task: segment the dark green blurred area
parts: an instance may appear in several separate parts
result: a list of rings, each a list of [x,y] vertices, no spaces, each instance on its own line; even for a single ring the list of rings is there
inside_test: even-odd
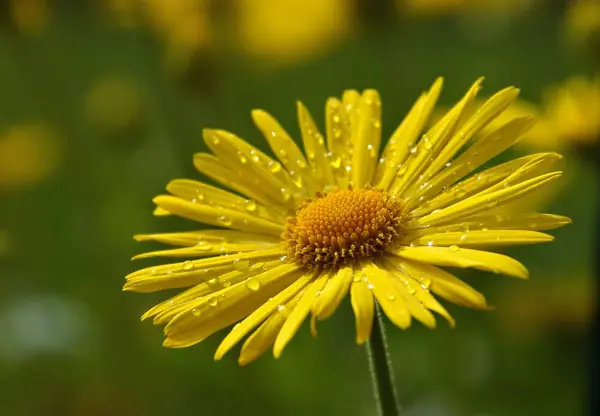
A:
[[[153,247],[132,241],[132,234],[197,228],[184,220],[152,217],[152,200],[172,177],[199,177],[192,167],[192,153],[208,150],[200,137],[203,126],[229,129],[265,151],[266,144],[252,124],[249,110],[260,107],[272,113],[297,138],[295,100],[303,100],[322,127],[325,99],[348,88],[378,88],[383,98],[383,136],[390,135],[417,96],[441,75],[447,80],[441,103],[447,106],[457,100],[478,76],[486,76],[484,96],[511,84],[521,88],[523,97],[537,102],[546,86],[576,74],[593,74],[593,60],[566,47],[562,33],[564,3],[548,1],[519,14],[418,17],[399,13],[390,2],[361,2],[359,17],[350,34],[323,53],[275,66],[244,54],[229,44],[228,1],[209,10],[216,29],[209,44],[176,71],[166,68],[164,43],[146,24],[122,25],[99,2],[51,1],[40,28],[30,32],[14,22],[11,0],[0,1],[0,139],[19,125],[49,140],[43,144],[31,144],[10,160],[17,166],[34,164],[31,181],[1,181],[0,194],[0,415],[372,415],[374,405],[364,348],[356,346],[349,302],[320,327],[319,339],[312,339],[305,325],[278,361],[268,354],[246,368],[238,368],[234,353],[217,363],[212,358],[223,332],[190,349],[176,350],[162,348],[162,330],[138,319],[144,311],[172,293],[143,294],[121,293],[124,275],[148,263],[131,264],[129,257]],[[440,320],[435,332],[416,324],[408,332],[390,327],[388,331],[401,401],[409,415],[584,415],[587,390],[585,345],[593,302],[592,270],[597,167],[567,149],[565,164],[567,180],[562,192],[546,211],[571,216],[574,224],[554,232],[556,243],[510,251],[530,269],[532,278],[525,282],[479,273],[458,273],[487,296],[495,311],[479,312],[446,305],[458,322],[454,330]],[[503,158],[526,152],[521,148]]]

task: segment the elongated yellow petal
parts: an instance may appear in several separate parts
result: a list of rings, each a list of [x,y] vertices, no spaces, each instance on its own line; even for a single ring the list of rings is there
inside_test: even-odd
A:
[[[429,118],[438,99],[443,85],[443,79],[438,77],[428,92],[419,97],[407,115],[391,137],[384,151],[375,176],[377,180],[376,185],[379,189],[388,189],[397,174],[402,175],[407,169],[406,160],[418,139]]]
[[[197,246],[198,250],[207,249],[211,249],[210,245],[217,245],[223,243],[276,243],[281,242],[279,237],[234,230],[202,230],[198,231],[193,231],[173,233],[139,234],[134,236],[135,241],[154,241],[167,244],[186,247]],[[208,245],[210,247],[200,247]]]
[[[275,199],[271,198],[262,188],[260,182],[255,176],[245,176],[226,167],[218,158],[211,154],[203,153],[198,153],[194,155],[193,163],[195,167],[199,172],[223,185],[240,193],[251,199],[256,201],[266,206],[278,206],[278,210],[286,211],[287,207],[281,203],[279,198]],[[287,193],[284,199],[291,199],[291,193]]]
[[[219,346],[215,354],[215,359],[218,360],[222,358],[224,354],[230,350],[237,342],[251,330],[257,326],[262,322],[276,309],[298,294],[304,287],[316,278],[315,272],[308,272],[301,271],[303,274],[282,291],[272,297],[241,322],[232,329]]]
[[[326,126],[327,146],[330,153],[330,163],[335,179],[337,186],[341,189],[347,189],[350,178],[350,174],[346,167],[351,166],[352,153],[353,145],[352,147],[351,136],[350,123],[346,116],[342,102],[336,98],[328,98],[326,105]]]
[[[424,177],[428,178],[440,171],[446,164],[467,142],[490,122],[502,113],[518,96],[519,90],[513,87],[509,87],[496,93],[485,102],[462,126],[444,146],[424,174]]]
[[[495,273],[502,273],[507,275],[524,279],[528,277],[527,269],[520,263],[510,257],[496,253],[460,248],[456,246],[446,247],[408,247],[404,246],[396,249],[390,250],[391,253],[403,258],[441,266],[468,268],[472,268]]]
[[[441,224],[448,222],[454,222],[494,208],[507,203],[531,192],[557,178],[561,175],[561,172],[552,172],[493,192],[482,194],[477,194],[471,197],[456,203],[448,207],[409,222],[409,226],[413,224],[419,226],[427,225],[430,226]]]
[[[293,202],[280,190],[285,189],[288,194],[301,199],[305,196],[302,187],[296,187],[287,173],[279,163],[231,133],[221,130],[215,130],[205,129],[203,132],[206,143],[224,165],[244,178],[252,178],[255,184],[260,184],[261,190],[274,200],[283,205],[293,207]]]
[[[155,257],[187,258],[212,256],[222,254],[238,253],[273,248],[280,245],[280,243],[248,243],[244,244],[226,243],[222,243],[207,248],[208,244],[201,244],[200,246],[172,249],[153,251],[140,254],[133,257],[132,260]]]
[[[485,299],[484,295],[474,289],[466,283],[447,272],[437,267],[417,261],[404,260],[401,264],[401,267],[408,276],[420,283],[436,294],[449,301],[459,305],[479,309],[489,309]]]
[[[532,244],[553,241],[554,237],[547,234],[534,231],[522,230],[476,230],[467,232],[461,231],[456,232],[434,233],[425,235],[415,238],[408,234],[402,239],[407,245],[420,246],[446,246],[457,245],[466,247],[489,246],[487,247],[523,244]]]
[[[530,155],[495,166],[473,175],[463,180],[451,187],[439,193],[427,201],[424,196],[431,194],[428,189],[424,191],[425,193],[418,197],[414,197],[407,201],[407,207],[412,217],[421,217],[431,212],[436,209],[440,209],[471,196],[501,181],[530,161],[536,158],[538,155]],[[424,189],[430,187],[436,186],[433,181],[423,185]]]
[[[215,277],[193,287],[177,295],[158,304],[149,310],[142,316],[142,320],[152,317],[155,324],[164,323],[168,322],[179,312],[188,307],[188,302],[219,291],[241,281],[255,276],[282,264],[278,258],[277,260],[266,262],[256,262],[247,268],[240,270],[234,270]]]
[[[320,295],[315,301],[313,309],[313,314],[320,320],[326,319],[332,315],[339,305],[342,300],[347,294],[353,279],[353,269],[349,266],[343,266],[330,277]]]
[[[187,287],[198,284],[233,270],[240,261],[264,261],[273,260],[284,254],[279,248],[237,254],[233,256],[220,256],[145,268],[132,273],[126,277],[127,281],[123,289],[139,292],[149,292],[171,288]]]
[[[312,171],[314,181],[318,183],[325,189],[329,186],[332,186],[335,182],[324,138],[318,129],[308,110],[304,106],[300,101],[297,104],[299,125],[302,133],[303,141],[308,161]]]
[[[411,321],[411,317],[404,298],[392,281],[392,276],[386,271],[381,269],[370,262],[366,262],[360,266],[362,272],[368,280],[368,284],[377,300],[388,317],[395,325],[403,329],[410,327]]]
[[[229,311],[237,309],[243,312],[234,315],[240,319],[277,293],[298,278],[298,266],[291,264],[282,264],[250,279],[238,283],[195,301],[190,302],[189,308],[175,316],[165,328],[165,333],[168,338],[175,341],[193,338],[202,338],[232,323],[230,319]]]
[[[367,90],[361,96],[359,118],[358,126],[354,132],[353,140],[354,146],[352,161],[352,169],[351,173],[352,183],[354,187],[362,188],[366,185],[370,185],[378,157],[381,138],[381,101],[378,93],[374,90]]]
[[[523,134],[533,126],[534,122],[533,117],[523,117],[509,122],[484,138],[478,141],[469,148],[448,166],[434,177],[428,182],[422,184],[419,189],[415,191],[414,199],[420,200],[421,198],[426,199],[459,180],[466,175],[472,172],[490,159],[508,148],[518,141]]]
[[[230,209],[197,203],[190,202],[170,195],[161,195],[153,199],[154,203],[172,213],[188,219],[208,224],[262,234],[267,234],[276,236],[281,235],[284,229],[282,224],[258,218],[250,214]]]
[[[262,110],[253,110],[251,114],[256,125],[261,131],[268,142],[272,150],[286,168],[295,185],[300,188],[305,187],[309,195],[314,195],[315,192],[319,190],[314,183],[308,164],[303,154],[294,141],[289,135],[270,114]]]
[[[421,236],[438,233],[461,231],[465,232],[470,231],[488,229],[493,229],[497,230],[506,229],[521,229],[543,231],[561,227],[571,223],[570,218],[558,215],[538,213],[528,213],[526,214],[490,215],[477,215],[459,223],[455,223],[433,227],[425,227],[421,228],[407,227],[408,232],[412,235]]]
[[[278,206],[276,205],[265,206],[254,201],[243,198],[242,197],[197,181],[186,179],[174,179],[167,186],[167,190],[174,195],[195,203],[207,203],[233,209],[251,214],[258,217],[277,222],[281,222],[285,220],[287,212],[281,210],[277,210]]]
[[[374,301],[372,291],[367,287],[367,283],[359,276],[355,276],[350,289],[351,297],[351,302],[355,317],[356,329],[356,342],[360,345],[367,341],[371,333],[374,313]]]
[[[242,347],[238,361],[239,365],[246,365],[258,358],[261,355],[273,344],[279,332],[290,313],[298,303],[298,296],[282,306],[268,318],[247,338]]]
[[[321,273],[305,291],[303,294],[299,295],[298,303],[297,304],[289,315],[275,341],[273,350],[275,358],[279,358],[284,348],[296,333],[303,322],[310,312],[314,301],[326,284],[328,275],[327,273]]]

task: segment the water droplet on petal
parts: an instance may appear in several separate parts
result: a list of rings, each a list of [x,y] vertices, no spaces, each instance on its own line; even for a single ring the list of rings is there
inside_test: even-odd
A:
[[[194,263],[191,261],[185,261],[182,265],[182,269],[185,270],[190,270],[194,267]]]
[[[213,247],[213,245],[204,241],[200,241],[194,248],[195,250],[200,251],[208,251],[212,249]]]
[[[460,248],[456,245],[452,245],[448,247],[449,251],[454,252],[455,252],[459,251]]]
[[[226,216],[219,216],[216,221],[218,224],[223,226],[227,227],[231,225],[233,221],[230,217]]]
[[[218,301],[217,297],[212,297],[208,299],[207,302],[210,306],[217,306],[218,302]]]
[[[244,206],[244,207],[246,210],[252,212],[256,210],[257,208],[257,203],[251,200],[247,200]]]
[[[248,161],[248,159],[244,153],[240,151],[238,151],[238,157],[239,161],[243,164],[246,164]]]
[[[241,270],[245,269],[249,267],[250,263],[248,260],[241,260],[238,258],[233,261],[233,268],[237,270]]]
[[[392,293],[391,293],[387,295],[387,299],[390,301],[394,301],[396,298],[394,294]]]
[[[250,278],[246,280],[246,287],[251,290],[254,291],[256,291],[260,289],[260,281],[254,278]]]
[[[272,173],[276,173],[282,170],[280,169],[282,168],[280,163],[274,161],[270,161],[267,166],[268,170]]]
[[[199,309],[194,308],[193,310],[192,308],[192,314],[195,316],[200,316],[201,312]]]

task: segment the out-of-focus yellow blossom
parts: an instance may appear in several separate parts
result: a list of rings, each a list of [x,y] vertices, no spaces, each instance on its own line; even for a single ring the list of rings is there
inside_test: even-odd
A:
[[[574,0],[569,3],[565,18],[565,28],[568,39],[576,46],[581,47],[596,45],[600,45],[600,2],[597,0]]]
[[[525,10],[530,7],[536,0],[433,0],[396,0],[396,4],[399,10],[408,12],[409,14],[420,15],[432,15],[457,14],[467,12],[498,13],[504,13],[508,14]]]
[[[174,72],[184,71],[188,68],[193,57],[209,45],[211,38],[208,13],[210,0],[111,0],[106,4],[112,15],[116,17],[119,24],[125,27],[134,27],[139,24],[146,24],[165,45],[167,67]]]
[[[140,119],[142,105],[139,90],[133,82],[119,75],[109,75],[100,79],[92,85],[86,96],[84,107],[85,119],[99,129],[113,133],[127,129],[137,124]]]
[[[241,47],[248,53],[256,58],[266,60],[270,63],[281,64],[291,63],[311,58],[330,49],[341,42],[352,31],[356,18],[354,2],[350,0],[289,0],[283,1],[261,0],[238,0],[236,9],[237,23],[235,27]]]
[[[0,135],[0,187],[14,189],[35,185],[54,171],[58,164],[59,158],[59,148],[57,140],[45,127],[38,125],[23,125],[14,127]]]
[[[567,279],[554,279],[546,280],[543,284],[532,286],[526,291],[510,291],[500,297],[497,302],[503,305],[502,310],[498,309],[496,313],[499,324],[508,332],[518,334],[545,331],[550,331],[563,328],[574,330],[587,330],[592,320],[597,304],[595,296],[594,279],[588,276],[582,275],[578,276],[571,276]]]
[[[19,31],[29,34],[35,34],[40,32],[49,20],[50,12],[47,0],[10,0],[10,11],[12,20]]]
[[[589,144],[597,140],[600,135],[600,77],[596,76],[593,80],[580,76],[575,76],[568,79],[564,84],[551,87],[547,90],[543,104],[545,121],[560,141],[576,144]]]

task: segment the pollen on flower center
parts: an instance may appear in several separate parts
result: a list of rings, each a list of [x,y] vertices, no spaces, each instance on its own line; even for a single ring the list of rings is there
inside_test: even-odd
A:
[[[356,190],[343,190],[327,194],[318,194],[317,198],[309,201],[297,212],[296,216],[288,219],[283,237],[287,250],[289,260],[304,265],[308,268],[319,268],[323,269],[354,261],[361,258],[374,256],[395,241],[402,233],[405,216],[404,204],[394,196],[382,191],[371,189],[360,189]]]

